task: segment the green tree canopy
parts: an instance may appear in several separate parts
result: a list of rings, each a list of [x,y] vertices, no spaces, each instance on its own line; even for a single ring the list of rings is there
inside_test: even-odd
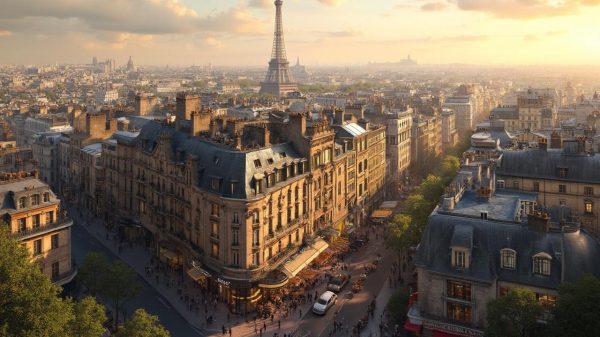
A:
[[[157,316],[151,315],[142,309],[138,309],[128,321],[126,321],[122,329],[118,332],[117,337],[170,337],[170,333],[162,326],[160,324]]]
[[[394,217],[393,221],[388,224],[388,235],[385,239],[385,242],[388,247],[396,249],[402,253],[406,249],[414,245],[418,242],[419,238],[415,236],[415,231],[412,219],[409,215],[403,214],[399,214]]]
[[[95,300],[95,298],[89,296],[74,304],[74,311],[75,319],[71,322],[70,327],[73,337],[100,337],[106,330],[103,326],[103,324],[106,320],[105,308]]]
[[[106,258],[102,253],[96,252],[89,252],[86,256],[80,268],[77,276],[83,284],[85,284],[89,291],[92,296],[96,296],[99,290],[100,286],[101,278],[106,274],[108,270],[109,264]]]
[[[114,320],[116,329],[118,324],[119,312],[123,310],[125,303],[134,298],[141,292],[141,286],[134,270],[121,261],[114,261],[108,268],[105,274],[100,279],[99,293],[102,298],[110,302],[115,310],[115,315]]]
[[[406,199],[405,206],[406,212],[412,219],[415,224],[419,227],[424,227],[431,212],[433,208],[432,204],[421,194],[412,194]]]
[[[13,239],[8,231],[0,228],[0,336],[23,337],[52,337],[56,336],[75,337],[99,336],[100,334],[89,334],[100,330],[92,328],[102,327],[105,320],[103,307],[95,302],[92,297],[79,302],[73,302],[70,298],[64,299],[59,296],[61,288],[52,284],[48,277],[43,274],[35,263],[30,262],[29,254],[26,248]],[[88,329],[87,333],[82,333],[84,329]]]
[[[491,337],[531,337],[536,336],[539,329],[537,321],[543,313],[543,308],[537,300],[534,293],[526,289],[518,288],[513,288],[506,295],[490,301],[487,306],[487,319],[488,325],[485,331],[485,335]]]
[[[578,336],[585,337],[600,336],[600,280],[591,275],[584,275],[576,283],[564,283],[558,288],[559,296],[557,305],[553,312],[554,317],[550,323],[550,334],[554,336]]]
[[[428,175],[426,179],[424,179],[418,189],[418,193],[422,195],[424,199],[434,205],[438,203],[440,198],[444,191],[444,184],[442,180],[439,176],[432,175]]]
[[[451,182],[457,172],[460,168],[460,161],[458,157],[451,155],[445,155],[440,165],[439,173],[443,180],[445,185]]]
[[[407,288],[402,287],[392,294],[387,304],[387,314],[391,321],[397,324],[402,324],[406,318],[408,301],[409,301],[409,292]]]

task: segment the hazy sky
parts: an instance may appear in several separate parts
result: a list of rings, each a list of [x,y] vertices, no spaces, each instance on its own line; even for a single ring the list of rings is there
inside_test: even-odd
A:
[[[349,65],[400,60],[409,54],[421,63],[524,64],[600,64],[600,0],[284,0],[284,24],[288,58],[293,61],[299,56],[305,65]],[[274,14],[273,0],[0,0],[0,63],[47,63],[60,62],[77,63],[90,62],[93,55],[100,59],[115,58],[122,65],[131,54],[136,64],[173,65],[253,65],[266,66],[271,50]]]

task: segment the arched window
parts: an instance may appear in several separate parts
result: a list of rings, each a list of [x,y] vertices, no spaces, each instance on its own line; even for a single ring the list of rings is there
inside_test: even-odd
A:
[[[542,252],[535,255],[534,254],[533,261],[533,266],[534,274],[545,276],[549,276],[551,272],[551,256],[546,253]]]
[[[258,211],[254,211],[252,214],[253,222],[253,224],[258,224],[259,222],[259,215]]]
[[[507,248],[500,250],[501,262],[501,268],[506,269],[516,269],[516,251],[514,251],[514,250]]]

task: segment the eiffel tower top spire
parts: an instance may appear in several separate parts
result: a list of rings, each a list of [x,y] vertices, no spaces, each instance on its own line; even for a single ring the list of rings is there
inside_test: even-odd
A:
[[[292,77],[289,67],[289,63],[286,54],[283,30],[282,10],[283,0],[275,0],[274,4],[276,8],[276,13],[275,28],[271,59],[269,63],[269,67],[264,82],[261,83],[261,93],[271,93],[278,96],[282,96],[289,92],[297,91],[298,88]]]

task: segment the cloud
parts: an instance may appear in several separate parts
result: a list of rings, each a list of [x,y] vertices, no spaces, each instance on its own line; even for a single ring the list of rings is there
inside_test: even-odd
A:
[[[448,8],[449,7],[448,3],[442,2],[429,2],[431,3],[427,3],[421,6],[421,10],[426,11],[442,11]]]
[[[447,36],[442,36],[430,37],[432,36],[420,37],[408,38],[391,40],[377,41],[372,41],[373,43],[378,44],[438,44],[436,45],[445,44],[460,44],[467,43],[480,42],[485,41],[489,39],[489,35],[451,35]]]
[[[0,37],[7,37],[12,35],[12,32],[7,30],[0,30]]]
[[[232,33],[256,33],[262,30],[263,23],[252,15],[250,9],[241,2],[235,6],[223,11],[204,16],[200,16],[196,11],[185,5],[179,0],[54,0],[50,1],[28,0],[17,0],[3,4],[0,13],[0,29],[10,21],[13,26],[21,21],[30,21],[37,22],[44,19],[75,20],[81,25],[91,30],[102,31],[127,32],[137,34],[171,34],[192,33],[200,30],[205,31]]]
[[[362,32],[357,30],[351,29],[349,30],[336,31],[328,32],[324,32],[324,34],[330,37],[336,37],[343,38],[350,37],[354,37],[362,35]]]
[[[317,1],[328,6],[334,6],[336,7],[341,5],[347,0],[319,0]]]
[[[265,9],[269,8],[273,6],[273,1],[269,0],[250,0],[249,5],[251,7],[256,8],[260,8]]]
[[[577,14],[585,7],[591,7],[600,5],[600,0],[499,0],[448,0],[455,3],[458,8],[467,11],[477,11],[487,13],[499,18],[522,19],[531,19],[563,16]]]
[[[526,35],[522,38],[526,41],[537,41],[542,40],[546,38],[553,38],[564,35],[568,32],[565,30],[553,30],[551,31],[547,31],[539,34],[535,34],[531,33]]]

